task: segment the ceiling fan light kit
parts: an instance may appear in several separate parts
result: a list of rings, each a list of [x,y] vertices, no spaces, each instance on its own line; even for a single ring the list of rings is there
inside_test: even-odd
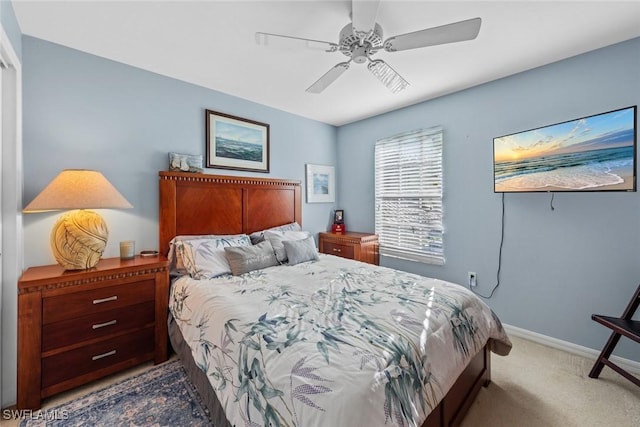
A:
[[[383,46],[382,29],[379,24],[375,24],[373,30],[362,35],[358,35],[354,32],[352,24],[347,24],[340,33],[339,46],[340,51],[347,56],[352,58],[353,61],[360,64],[366,62],[369,56],[379,51]]]
[[[255,39],[257,44],[265,46],[295,46],[332,53],[339,50],[351,59],[337,64],[305,90],[310,93],[321,93],[348,69],[352,61],[358,64],[368,62],[367,69],[386,87],[393,93],[397,93],[405,89],[409,84],[406,80],[384,61],[370,58],[381,49],[389,52],[394,52],[476,39],[481,25],[481,18],[475,18],[395,36],[384,40],[382,27],[376,22],[379,1],[352,0],[352,23],[348,24],[340,31],[338,44],[329,42],[270,33],[256,32]]]
[[[372,73],[375,76],[393,93],[397,93],[403,90],[408,86],[408,82],[405,80],[390,66],[382,60],[371,60],[367,67]]]

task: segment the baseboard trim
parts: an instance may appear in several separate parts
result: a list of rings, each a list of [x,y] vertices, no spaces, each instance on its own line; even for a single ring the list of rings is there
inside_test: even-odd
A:
[[[595,361],[599,355],[601,350],[596,350],[575,344],[555,338],[531,331],[510,325],[504,324],[502,325],[509,335],[515,336],[573,354],[579,356],[590,359]],[[640,362],[634,361],[616,356],[611,356],[610,359],[622,368],[637,375],[640,375]]]

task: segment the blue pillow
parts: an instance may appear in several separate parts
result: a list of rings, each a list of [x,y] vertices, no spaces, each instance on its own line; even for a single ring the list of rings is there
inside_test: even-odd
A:
[[[319,260],[319,256],[314,242],[313,236],[307,236],[309,237],[299,240],[286,240],[282,242],[287,256],[289,265],[294,265],[302,262]]]
[[[264,241],[255,245],[247,246],[224,247],[225,255],[230,268],[232,275],[238,275],[252,271],[278,265],[274,251],[269,241]]]

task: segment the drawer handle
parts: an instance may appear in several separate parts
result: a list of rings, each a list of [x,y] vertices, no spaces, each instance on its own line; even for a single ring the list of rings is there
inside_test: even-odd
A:
[[[112,325],[115,325],[117,322],[117,320],[112,320],[104,323],[91,325],[94,330],[97,329]]]
[[[116,296],[112,296],[106,298],[93,300],[93,303],[94,305],[117,300],[118,297]]]
[[[107,357],[111,356],[116,354],[116,350],[111,350],[111,351],[101,354],[97,355],[92,357],[93,362],[94,361]]]
[[[333,251],[336,252],[341,252],[341,249],[335,248],[333,248]]]

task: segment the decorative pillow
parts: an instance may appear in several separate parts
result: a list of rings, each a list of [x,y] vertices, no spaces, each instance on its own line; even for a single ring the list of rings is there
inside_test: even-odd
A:
[[[237,236],[228,236],[211,238],[182,240],[175,243],[177,256],[176,258],[181,260],[184,267],[191,277],[195,279],[206,279],[216,277],[225,274],[230,274],[231,270],[225,256],[224,248],[229,247],[251,246],[250,240],[247,235],[241,235]]]
[[[296,222],[291,223],[275,227],[265,230],[258,231],[250,234],[251,241],[254,245],[264,240],[264,231],[301,231],[301,226]]]
[[[169,244],[169,251],[167,257],[169,261],[169,267],[170,271],[179,274],[188,274],[182,262],[181,256],[178,256],[177,246],[179,246],[182,241],[186,240],[190,240],[206,238],[212,238],[217,237],[212,235],[180,235],[174,237]]]
[[[319,260],[319,256],[316,247],[314,239],[310,234],[308,237],[300,240],[287,240],[283,241],[284,248],[290,265],[294,265],[303,262],[315,260]]]
[[[225,247],[225,255],[233,275],[238,275],[252,271],[272,266],[278,265],[272,246],[268,241],[264,241],[252,246],[234,247]]]
[[[221,239],[219,238],[230,239],[246,237],[248,236],[245,234],[237,234],[233,235],[179,235],[174,237],[169,244],[169,251],[167,257],[170,263],[169,268],[171,273],[180,275],[189,274],[184,265],[181,256],[178,255],[177,246],[181,246],[181,242],[188,240],[213,239]]]
[[[282,231],[268,230],[264,232],[264,238],[270,242],[274,250],[278,262],[283,263],[287,262],[287,255],[282,241],[289,240],[300,240],[311,236],[308,231]]]

